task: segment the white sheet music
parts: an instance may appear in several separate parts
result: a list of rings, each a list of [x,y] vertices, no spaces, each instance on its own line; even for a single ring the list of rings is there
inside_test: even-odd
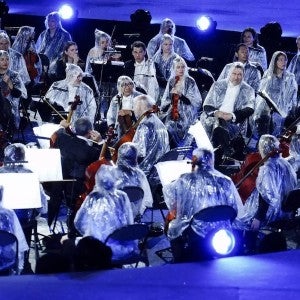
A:
[[[3,207],[10,209],[16,209],[39,208],[42,206],[41,201],[41,197],[38,176],[34,173],[0,173],[0,183],[3,187],[3,194],[2,203]]]
[[[50,138],[54,132],[58,130],[60,126],[59,124],[47,123],[44,124],[33,128],[34,133],[38,140],[40,147],[46,149],[50,147]]]
[[[30,148],[26,148],[25,156],[28,163],[23,165],[27,168],[36,173],[38,177],[41,182],[50,181],[59,181],[63,179],[62,173],[61,160],[61,155],[59,149],[44,149]]]
[[[192,165],[188,164],[189,160],[181,160],[179,161],[166,161],[155,164],[162,186],[164,186],[179,178],[182,174],[191,172]]]
[[[195,124],[191,125],[188,132],[192,135],[194,136],[196,143],[198,148],[205,148],[211,150],[213,150],[213,147],[207,135],[205,130],[202,125],[200,121],[197,121]]]

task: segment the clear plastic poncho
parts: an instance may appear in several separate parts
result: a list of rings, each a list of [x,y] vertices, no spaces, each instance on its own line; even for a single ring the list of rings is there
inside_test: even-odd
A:
[[[102,165],[96,174],[95,180],[96,184],[93,191],[89,194],[81,206],[76,215],[74,222],[76,229],[84,236],[92,236],[105,243],[106,238],[114,231],[119,228],[133,223],[133,215],[130,202],[126,193],[116,189],[115,180],[114,167],[105,165]],[[113,252],[113,258],[123,257],[127,254],[137,250],[137,245],[134,243],[120,244],[115,242],[107,245],[111,247]]]
[[[297,188],[300,188],[300,182],[299,177],[300,173],[300,134],[295,134],[294,136],[293,134],[289,147],[289,153],[290,153],[289,157],[286,158],[287,160],[292,166],[297,175]]]
[[[75,96],[79,96],[80,100],[82,103],[77,105],[76,109],[73,111],[72,120],[72,125],[78,118],[87,117],[93,125],[94,121],[97,107],[93,92],[93,90],[82,81],[79,85],[75,83],[77,77],[83,74],[82,70],[79,66],[72,64],[67,64],[66,71],[66,79],[54,82],[46,93],[45,97],[53,104],[55,103],[63,108],[67,113],[70,109],[69,102],[74,102]]]
[[[147,46],[147,54],[149,58],[152,58],[160,46],[163,34],[164,34],[162,30],[166,23],[172,23],[173,27],[170,33],[170,34],[174,39],[174,49],[175,53],[187,60],[190,61],[194,61],[195,59],[194,55],[192,53],[185,40],[176,36],[175,35],[176,30],[175,23],[170,19],[167,18],[162,21],[160,29],[160,32],[150,40]]]
[[[169,239],[174,239],[180,236],[186,228],[188,228],[194,214],[205,208],[220,205],[227,205],[231,206],[238,211],[238,207],[241,207],[242,203],[239,195],[231,179],[213,168],[213,161],[209,161],[210,157],[208,159],[204,156],[200,165],[195,171],[181,175],[180,178],[164,187],[163,191],[165,202],[169,210],[176,212],[176,218],[170,222],[169,226],[168,235]],[[203,237],[211,230],[220,227],[230,227],[230,221],[209,222],[195,221],[192,224],[192,228],[196,234]],[[194,149],[193,155],[195,155],[195,151]]]
[[[135,204],[131,202],[134,218],[138,215],[142,215],[147,207],[152,207],[153,201],[151,190],[147,178],[145,174],[139,167],[137,163],[137,149],[133,143],[128,142],[121,145],[118,151],[118,155],[117,166],[115,170],[116,174],[116,186],[119,190],[127,186],[137,186],[142,188],[144,192],[144,196],[142,200]]]
[[[209,137],[211,137],[213,130],[218,124],[218,119],[209,113],[219,109],[222,105],[225,97],[227,88],[229,83],[229,76],[227,79],[223,79],[219,81],[214,82],[209,91],[203,104],[203,112],[201,115],[200,119]],[[245,108],[249,108],[254,109],[255,101],[255,94],[254,89],[247,85],[243,80],[240,85],[240,89],[234,104],[233,111],[241,110]],[[237,132],[241,132],[242,135],[245,135],[246,131],[246,125],[240,128],[240,124],[235,123],[231,122],[229,128],[229,132],[232,136]]]
[[[164,113],[161,117],[162,121],[166,126],[177,147],[190,145],[186,142],[189,140],[188,135],[188,131],[191,125],[195,123],[199,115],[202,104],[202,98],[200,92],[194,79],[186,74],[182,80],[182,84],[181,95],[178,103],[179,119],[175,121],[172,118],[172,94],[171,92],[175,84],[175,76],[173,76],[169,79],[163,96],[161,102],[161,109]]]
[[[273,121],[275,124],[273,132],[275,136],[279,134],[282,128],[285,117],[289,115],[293,114],[297,106],[297,85],[294,74],[293,74],[288,71],[284,70],[282,77],[278,78],[274,72],[276,65],[276,59],[279,55],[283,55],[287,58],[286,54],[280,51],[276,51],[273,55],[270,63],[268,68],[265,72],[261,80],[259,89],[264,92],[266,92],[269,96],[275,103],[279,109],[283,114],[281,117],[278,113],[274,112],[272,116]],[[253,117],[254,121],[258,119],[264,115],[270,116],[271,112],[266,102],[263,98],[258,95],[256,98],[256,106],[255,111]]]
[[[65,43],[73,40],[69,32],[62,28],[60,17],[58,12],[51,12],[46,16],[45,20],[45,24],[46,30],[43,31],[39,36],[36,43],[36,46],[38,53],[44,54],[49,58],[50,64],[57,59],[62,55]],[[57,27],[55,31],[54,36],[51,37],[50,32],[48,25],[48,21],[51,17],[53,19],[57,22]]]
[[[259,193],[263,199],[269,206],[266,215],[265,220],[262,220],[261,225],[262,226],[286,216],[281,210],[281,205],[291,190],[295,189],[297,182],[296,174],[291,165],[283,158],[278,154],[274,154],[273,156],[269,157],[265,163],[260,167],[256,181],[256,187],[245,203],[244,210],[245,212],[243,216],[239,216],[234,222],[234,226],[240,229],[250,229],[251,223],[257,211],[259,204]],[[279,143],[277,139],[270,135],[263,135],[259,142],[260,154],[261,152],[263,158],[270,153],[279,149]]]
[[[168,132],[166,127],[158,117],[153,113],[144,118],[138,126],[135,133],[134,137],[132,141],[136,146],[138,150],[139,163],[139,167],[147,174],[148,174],[153,165],[167,152],[170,150],[169,141],[169,137]]]
[[[259,63],[263,70],[265,71],[267,68],[267,57],[265,49],[260,45],[255,46],[257,47],[249,47],[249,61],[257,63]]]

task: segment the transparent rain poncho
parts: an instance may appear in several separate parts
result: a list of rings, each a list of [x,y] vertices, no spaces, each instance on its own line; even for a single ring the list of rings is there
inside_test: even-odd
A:
[[[143,199],[135,204],[131,202],[134,218],[138,215],[142,215],[147,207],[152,207],[153,201],[151,190],[146,176],[144,172],[138,167],[137,160],[137,149],[133,143],[128,142],[121,145],[118,151],[118,155],[117,166],[115,170],[116,174],[116,186],[119,190],[127,186],[137,186],[142,188],[144,192],[144,196]]]
[[[270,157],[259,169],[258,175],[256,181],[256,187],[245,203],[244,210],[245,212],[243,216],[239,216],[234,222],[234,226],[240,229],[249,229],[252,221],[257,211],[259,203],[259,193],[263,199],[269,206],[266,215],[265,220],[262,220],[261,225],[262,226],[286,216],[281,210],[281,204],[286,198],[289,192],[296,187],[296,174],[291,165],[286,160],[276,153],[279,149],[279,143],[277,139],[270,135],[263,135],[259,142],[260,153],[264,157],[269,154],[274,152],[275,154]]]
[[[297,188],[300,188],[300,179],[299,181],[300,175],[300,134],[295,134],[294,136],[293,134],[289,147],[289,153],[290,153],[289,157],[286,158],[287,160],[292,166],[297,175]]]
[[[86,117],[90,120],[93,125],[96,113],[96,107],[97,107],[93,92],[91,88],[82,82],[80,83],[75,83],[78,77],[83,75],[83,71],[79,66],[72,64],[67,64],[66,71],[66,79],[54,82],[46,93],[45,97],[53,104],[55,103],[63,108],[66,113],[70,110],[70,103],[75,102],[75,96],[79,96],[80,100],[83,103],[78,104],[72,115],[72,125],[79,118]]]
[[[121,191],[116,189],[115,180],[114,167],[105,165],[102,165],[96,174],[95,180],[96,184],[93,191],[89,194],[81,206],[76,215],[74,222],[76,229],[84,236],[92,236],[104,242],[109,235],[110,234],[117,229],[130,224],[133,224],[133,215],[131,206],[127,194]],[[113,252],[113,258],[125,257],[127,254],[137,250],[137,245],[134,243],[128,243],[120,244],[116,242],[106,244],[111,247]]]
[[[205,208],[220,205],[227,205],[232,206],[236,211],[242,206],[240,197],[231,179],[213,168],[213,163],[212,154],[209,150],[197,149],[193,151],[193,155],[198,157],[197,167],[195,171],[181,175],[180,178],[164,187],[163,191],[165,202],[169,210],[176,212],[176,218],[170,222],[169,226],[168,235],[169,239],[174,239],[180,236],[189,225],[194,214]],[[209,222],[195,221],[192,224],[192,228],[197,235],[204,237],[210,230],[221,227],[230,227],[230,221]]]
[[[17,237],[19,246],[18,260],[18,270],[15,271],[19,273],[23,269],[24,259],[24,252],[30,249],[29,248],[19,221],[14,211],[13,210],[2,207],[2,202],[3,188],[4,187],[0,186],[0,230],[8,231],[13,234]],[[10,264],[14,259],[16,253],[14,247],[7,246],[5,247],[0,247],[0,271]]]

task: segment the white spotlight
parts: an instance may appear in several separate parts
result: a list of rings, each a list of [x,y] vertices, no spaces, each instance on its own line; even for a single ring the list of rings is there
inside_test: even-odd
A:
[[[212,241],[212,245],[217,254],[222,255],[226,255],[230,254],[233,250],[235,246],[235,240],[234,236],[231,231],[224,229],[220,229],[222,230],[217,231],[212,238],[211,243]]]
[[[62,5],[58,12],[59,12],[60,15],[63,20],[64,18],[64,20],[72,18],[74,15],[74,11],[72,7],[68,4],[63,4],[65,5]]]
[[[197,21],[197,26],[199,29],[203,31],[207,30],[210,26],[211,25],[211,21],[209,17],[205,16],[201,16]]]

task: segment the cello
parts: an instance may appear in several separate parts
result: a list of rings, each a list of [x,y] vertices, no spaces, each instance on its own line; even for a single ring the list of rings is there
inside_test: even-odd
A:
[[[143,113],[139,118],[127,131],[113,146],[114,151],[112,156],[112,160],[115,164],[116,163],[118,155],[118,150],[121,145],[126,142],[130,142],[132,141],[137,128],[143,119],[152,113],[157,113],[159,110],[158,106],[154,105],[153,105],[151,109]]]

